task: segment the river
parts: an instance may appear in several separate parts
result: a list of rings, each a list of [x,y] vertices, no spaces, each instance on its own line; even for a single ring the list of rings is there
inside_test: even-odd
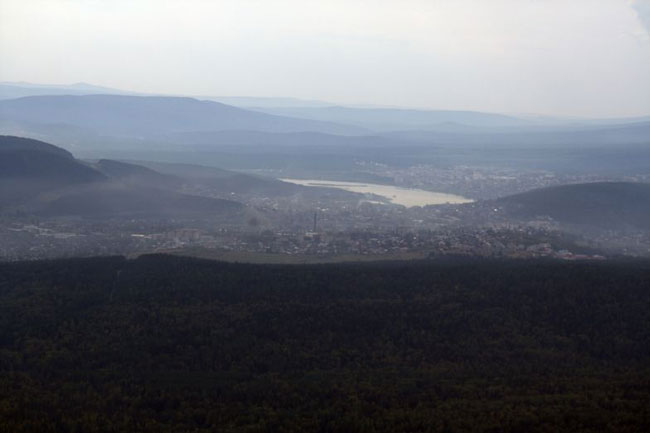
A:
[[[316,180],[300,179],[279,179],[283,181],[300,185],[315,187],[320,187],[337,188],[357,193],[372,194],[383,197],[392,203],[402,205],[407,207],[444,204],[456,204],[473,202],[473,200],[457,195],[410,188],[406,188],[388,185],[341,181]]]

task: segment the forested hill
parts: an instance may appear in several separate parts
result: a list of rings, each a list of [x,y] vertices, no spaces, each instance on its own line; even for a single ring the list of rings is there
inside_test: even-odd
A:
[[[26,138],[0,135],[0,180],[10,179],[16,182],[24,180],[41,180],[47,182],[51,187],[56,186],[100,181],[106,179],[103,175],[90,167],[74,159],[70,153],[63,149],[41,141]]]
[[[0,431],[23,432],[46,431],[245,432],[437,432],[558,432],[649,431],[650,419],[650,261],[567,263],[535,261],[483,261],[287,266],[231,264],[167,256],[145,256],[132,261],[119,257],[0,264]]]
[[[93,165],[76,159],[66,150],[41,141],[11,136],[0,136],[0,211],[16,208],[41,216],[74,216],[93,217],[138,216],[151,218],[208,215],[230,221],[240,218],[244,205],[236,201],[185,194],[179,191],[183,181],[177,177],[159,173],[146,167],[109,160],[101,160]]]
[[[590,183],[562,185],[538,189],[506,197],[496,200],[496,204],[504,207],[507,212],[513,216],[529,219],[539,216],[549,216],[562,223],[593,226],[612,229],[617,229],[631,227],[643,229],[650,229],[650,184],[636,182],[595,182]]]
[[[74,159],[70,153],[63,149],[41,141],[18,137],[0,135],[0,209],[6,206],[11,206],[25,202],[45,192],[76,185],[86,185],[107,180],[103,174]]]

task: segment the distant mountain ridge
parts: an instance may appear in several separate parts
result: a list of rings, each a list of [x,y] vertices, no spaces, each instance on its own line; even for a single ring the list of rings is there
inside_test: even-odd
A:
[[[124,90],[82,82],[70,84],[41,84],[25,82],[0,82],[0,99],[13,99],[30,96],[59,95],[119,95],[161,97],[188,97],[196,99],[214,101],[243,109],[290,117],[354,125],[379,132],[403,130],[425,130],[471,132],[472,128],[493,129],[527,128],[540,129],[548,128],[571,129],[582,127],[611,126],[650,121],[650,115],[621,118],[597,118],[563,117],[528,114],[504,114],[467,110],[419,109],[391,106],[337,104],[320,100],[285,97],[183,95],[168,93],[145,93]]]
[[[532,125],[532,122],[511,116],[501,114],[471,111],[433,110],[400,109],[396,108],[358,108],[338,106],[331,106],[327,107],[259,107],[253,108],[266,113],[315,120],[347,123],[377,131],[405,130],[418,129],[444,129],[446,125],[454,125],[478,128],[508,128]]]
[[[86,83],[76,83],[68,85],[58,85],[36,84],[21,82],[0,82],[0,100],[5,99],[12,99],[31,96],[56,95],[77,95],[100,94],[131,95],[136,95],[139,93],[119,90],[117,89],[94,85]]]
[[[231,130],[235,129],[274,132],[288,132],[313,131],[340,134],[359,134],[365,132],[362,128],[335,123],[286,117],[246,110],[216,102],[183,97],[107,95],[51,96],[34,96],[0,101],[0,120],[39,124],[63,124],[86,129],[108,136],[155,137],[160,135],[178,132],[203,130],[208,131]]]
[[[199,131],[175,133],[164,137],[173,142],[181,142],[187,145],[206,148],[217,146],[258,146],[262,149],[278,146],[295,146],[300,147],[323,146],[364,146],[368,145],[377,146],[393,146],[401,144],[400,140],[384,137],[371,135],[345,136],[308,131],[304,132],[270,132],[243,130],[228,130],[224,131]]]
[[[559,129],[546,129],[531,131],[514,130],[506,131],[473,131],[469,130],[464,134],[448,131],[414,130],[394,131],[380,135],[384,137],[420,142],[462,142],[462,144],[487,144],[499,146],[504,145],[521,147],[531,145],[553,146],[584,145],[591,146],[605,144],[639,143],[650,144],[650,121],[642,121],[623,124],[606,125],[576,125]]]
[[[288,97],[257,97],[235,96],[205,96],[200,99],[207,99],[242,108],[248,109],[252,109],[264,107],[272,108],[285,107],[328,107],[335,104],[317,100],[310,100]]]

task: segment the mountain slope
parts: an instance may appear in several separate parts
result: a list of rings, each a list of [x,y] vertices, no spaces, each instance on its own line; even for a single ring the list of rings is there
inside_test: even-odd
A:
[[[216,215],[223,216],[233,215],[245,208],[242,204],[234,201],[183,194],[160,188],[146,187],[118,184],[104,184],[68,192],[57,198],[48,201],[35,208],[35,213],[47,216],[66,216],[105,217],[122,216],[126,215],[151,217],[200,215],[206,218],[210,218]]]
[[[319,190],[304,187],[272,178],[256,176],[217,168],[191,164],[144,162],[138,161],[140,165],[167,175],[185,179],[193,184],[208,186],[212,191],[223,193],[251,194],[275,196],[285,196],[309,190],[315,192]]]
[[[174,188],[181,186],[183,180],[175,176],[164,174],[144,166],[119,161],[103,159],[95,162],[94,167],[101,172],[112,179],[135,184],[142,186],[150,186]]]
[[[107,177],[92,168],[74,159],[70,153],[58,147],[37,140],[8,136],[0,136],[0,207],[25,201],[45,192],[66,187],[104,181]]]
[[[47,143],[18,137],[0,136],[0,207],[19,205],[36,214],[50,216],[66,215],[104,217],[129,214],[156,216],[198,214],[209,217],[215,214],[229,215],[244,208],[239,202],[182,194],[172,190],[180,184],[180,179],[154,171],[145,167],[106,160],[99,161],[94,168],[75,159],[69,152]]]
[[[0,151],[5,154],[18,151],[24,152],[35,151],[51,154],[70,159],[73,159],[72,154],[64,149],[42,141],[21,137],[4,135],[0,135]]]
[[[238,129],[281,132],[314,131],[333,133],[353,134],[364,132],[361,128],[333,123],[278,116],[242,109],[211,101],[202,101],[190,98],[172,97],[155,97],[108,95],[84,95],[82,96],[36,96],[0,101],[0,120],[8,121],[43,124],[65,124],[87,129],[109,136],[154,137],[173,132],[203,130],[210,131]]]
[[[539,216],[549,216],[562,223],[610,228],[624,228],[631,227],[645,229],[650,229],[650,184],[644,183],[614,182],[600,182],[596,183],[565,185],[540,189],[503,198],[495,202],[504,207],[506,211],[518,217],[529,218]]]

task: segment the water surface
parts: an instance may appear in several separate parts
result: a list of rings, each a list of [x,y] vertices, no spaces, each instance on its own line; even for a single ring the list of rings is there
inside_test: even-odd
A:
[[[473,202],[473,200],[457,195],[423,190],[419,189],[397,187],[397,186],[355,182],[301,179],[279,179],[283,181],[305,186],[337,188],[352,192],[368,194],[374,194],[383,197],[393,203],[408,207],[419,206],[445,204],[456,204]]]

